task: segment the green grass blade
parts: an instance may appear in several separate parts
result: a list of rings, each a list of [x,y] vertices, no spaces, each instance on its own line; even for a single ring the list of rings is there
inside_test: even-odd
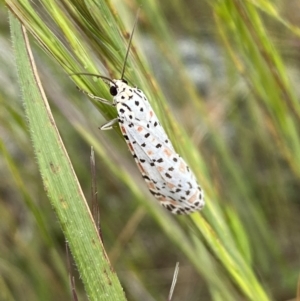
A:
[[[11,29],[19,75],[20,84],[22,91],[25,109],[28,120],[31,137],[34,148],[46,191],[55,210],[81,276],[90,300],[125,300],[124,293],[116,275],[112,270],[101,242],[96,228],[94,224],[88,207],[82,192],[68,156],[58,132],[48,104],[39,80],[25,31],[14,17],[10,14]]]

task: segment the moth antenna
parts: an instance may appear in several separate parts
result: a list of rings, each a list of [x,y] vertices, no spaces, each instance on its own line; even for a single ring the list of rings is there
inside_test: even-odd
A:
[[[140,9],[140,7],[137,12],[133,27],[130,37],[129,42],[126,53],[124,61],[124,64],[122,70],[121,76],[121,80],[123,79],[125,71],[127,61],[130,49],[130,48],[132,41],[133,36],[138,20]]]
[[[106,80],[116,86],[116,85],[113,81],[113,80],[109,78],[98,74],[88,73],[72,73],[70,74],[69,75],[69,76],[80,75],[92,76]]]

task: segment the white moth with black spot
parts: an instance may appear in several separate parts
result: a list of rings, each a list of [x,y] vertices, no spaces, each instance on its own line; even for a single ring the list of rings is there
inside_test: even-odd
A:
[[[205,204],[203,191],[198,184],[195,176],[186,163],[175,151],[167,135],[146,97],[140,89],[132,87],[123,78],[127,56],[128,56],[129,46],[126,55],[121,79],[117,80],[94,74],[84,73],[76,73],[83,75],[92,75],[103,79],[109,82],[110,88],[110,93],[113,97],[113,103],[100,97],[87,93],[90,97],[103,103],[112,106],[116,106],[118,117],[108,122],[101,127],[102,131],[112,129],[113,125],[118,123],[123,136],[149,189],[152,194],[160,203],[163,206],[174,214],[188,214],[201,209]],[[130,37],[129,47],[130,45],[134,28]]]

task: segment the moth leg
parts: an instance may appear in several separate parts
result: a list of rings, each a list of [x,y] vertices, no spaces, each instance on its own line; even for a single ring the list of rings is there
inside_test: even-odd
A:
[[[113,119],[104,124],[99,128],[102,130],[108,130],[112,129],[114,124],[118,123],[118,118],[114,118],[116,119]]]
[[[115,104],[103,98],[96,96],[93,94],[83,90],[78,87],[77,88],[77,89],[91,98],[97,101],[110,106],[115,106]]]

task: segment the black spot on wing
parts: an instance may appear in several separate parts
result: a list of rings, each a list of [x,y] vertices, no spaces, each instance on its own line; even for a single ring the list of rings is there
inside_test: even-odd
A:
[[[170,174],[166,173],[165,174],[166,177],[171,179],[172,177]]]
[[[126,103],[122,102],[122,106],[126,107],[129,111],[133,111],[131,109]]]
[[[134,90],[134,93],[137,95],[141,98],[142,98],[142,95],[140,94],[141,92],[141,90],[137,89],[138,90]]]
[[[148,181],[150,181],[150,179],[147,175],[143,175],[143,178]]]

